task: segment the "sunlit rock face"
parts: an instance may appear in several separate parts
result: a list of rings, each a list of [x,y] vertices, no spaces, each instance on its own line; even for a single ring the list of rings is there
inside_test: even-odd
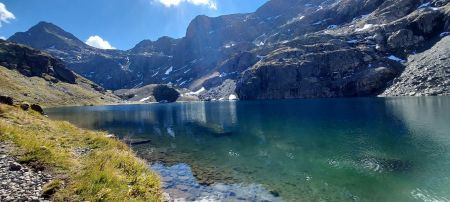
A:
[[[430,3],[426,4],[416,1],[341,1],[318,9],[310,15],[303,15],[287,25],[288,29],[277,37],[269,39],[277,42],[266,53],[257,64],[245,72],[238,82],[236,91],[241,99],[274,99],[326,97],[376,96],[390,88],[384,95],[425,95],[448,94],[448,85],[443,78],[449,63],[444,59],[449,55],[443,45],[434,45],[437,41],[444,40],[442,30],[447,30],[445,19],[448,19],[448,13],[449,7],[444,3]],[[433,57],[429,54],[422,54],[422,61],[431,62],[430,67],[423,70],[422,77],[429,76],[434,83],[426,85],[425,92],[420,94],[415,92],[421,88],[413,69],[421,68],[419,62],[409,62],[418,51],[429,49],[434,46],[435,51],[429,52],[446,52],[447,54],[438,54]],[[405,89],[396,79],[401,73],[405,80],[409,80],[409,88]],[[320,31],[312,31],[311,26],[320,27]],[[285,33],[290,30],[296,33],[291,35]],[[337,16],[334,18],[327,18],[323,16]],[[265,47],[260,50],[268,49]]]
[[[385,95],[419,95],[414,89],[419,87],[412,73],[404,73],[404,69],[416,68],[418,63],[409,61],[414,54],[433,48],[444,53],[432,59],[441,61],[427,68],[423,74],[448,66],[442,46],[435,46],[437,42],[446,37],[450,31],[450,7],[447,0],[426,2],[417,0],[346,0],[338,1],[308,0],[270,0],[253,13],[228,15],[216,17],[196,16],[188,26],[185,37],[178,39],[163,37],[155,41],[144,40],[128,51],[114,50],[101,50],[86,45],[71,34],[50,23],[40,23],[26,32],[13,35],[9,40],[21,43],[44,50],[64,60],[72,70],[96,82],[105,88],[114,89],[138,88],[150,84],[170,84],[179,88],[187,88],[193,91],[205,88],[203,95],[198,95],[206,99],[226,99],[231,95],[237,94],[240,99],[278,99],[324,97],[376,96],[390,89]],[[400,75],[406,79],[411,79],[411,89],[395,90],[402,85],[394,85]],[[444,94],[448,94],[448,83],[440,85],[429,84]],[[429,73],[432,81],[436,74]]]

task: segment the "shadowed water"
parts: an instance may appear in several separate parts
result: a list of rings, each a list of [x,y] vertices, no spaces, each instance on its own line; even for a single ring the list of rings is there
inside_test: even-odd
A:
[[[51,118],[66,120],[85,128],[106,130],[128,140],[151,140],[150,143],[132,146],[141,157],[151,160],[162,162],[169,166],[185,163],[189,165],[202,186],[219,184],[260,185],[275,198],[293,201],[450,201],[450,97],[427,97],[425,98],[371,98],[230,102],[206,102],[163,104],[57,108],[47,110]],[[175,185],[166,189],[176,189]]]

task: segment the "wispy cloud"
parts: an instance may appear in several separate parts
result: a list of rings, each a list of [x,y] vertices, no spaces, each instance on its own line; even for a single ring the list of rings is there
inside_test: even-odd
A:
[[[101,49],[116,49],[115,47],[111,46],[109,42],[101,38],[100,36],[96,35],[95,36],[91,36],[87,39],[85,43],[90,46]]]
[[[2,23],[8,23],[11,21],[9,20],[14,20],[15,18],[14,14],[7,10],[6,6],[4,6],[6,5],[0,2],[0,28],[2,25]]]
[[[217,2],[216,4],[215,0],[155,0],[167,7],[177,6],[181,4],[182,3],[189,3],[194,5],[203,6],[207,6],[211,9],[217,10]]]

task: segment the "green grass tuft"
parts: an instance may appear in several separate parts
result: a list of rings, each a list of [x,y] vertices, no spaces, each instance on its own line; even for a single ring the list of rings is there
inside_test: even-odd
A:
[[[67,122],[55,121],[50,120],[32,111],[26,112],[15,107],[0,105],[0,141],[11,141],[19,148],[15,153],[23,163],[44,167],[56,176],[66,176],[54,180],[44,187],[44,191],[53,192],[53,201],[161,201],[160,181],[158,176],[148,168],[147,163],[137,158],[135,154],[124,144],[115,139],[107,138],[105,133],[80,129]],[[78,154],[74,151],[81,148],[89,152],[85,154]]]

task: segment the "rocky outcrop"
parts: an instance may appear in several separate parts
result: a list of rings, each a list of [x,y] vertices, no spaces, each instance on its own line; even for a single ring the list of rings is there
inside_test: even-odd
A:
[[[159,85],[155,87],[153,91],[153,96],[157,102],[175,102],[178,98],[180,95],[180,93],[176,90],[166,85]]]
[[[69,83],[75,83],[76,75],[71,71],[66,68],[64,63],[60,60],[54,58],[49,55],[37,50],[24,46],[4,41],[0,41],[0,65],[1,65],[10,69],[13,69],[18,71],[24,75],[30,77],[34,76],[41,77],[45,78],[53,82],[63,81]]]
[[[128,102],[136,103],[148,103],[157,102],[157,101],[154,96],[154,91],[157,86],[159,86],[159,84],[151,84],[139,88],[129,89],[122,89],[114,91],[114,94],[118,96],[124,100]],[[193,94],[187,89],[179,88],[175,88],[174,86],[170,86],[170,88],[173,88],[178,91],[180,95],[176,101],[199,101],[199,99],[197,95]]]
[[[395,49],[411,47],[415,46],[417,47],[421,41],[422,42],[424,40],[423,37],[419,37],[414,35],[414,33],[410,30],[406,29],[402,29],[398,31],[389,36],[387,43],[391,49]]]
[[[446,36],[429,49],[408,57],[408,62],[406,65],[405,71],[397,78],[393,81],[393,85],[386,89],[382,94],[382,96],[413,96],[436,95],[450,95],[450,89],[450,36]]]
[[[234,95],[235,97],[236,85],[236,81],[231,79],[226,79],[217,86],[212,87],[206,91],[202,92],[199,96],[202,100],[209,100],[207,101],[214,100],[230,100],[230,95],[232,99]]]

